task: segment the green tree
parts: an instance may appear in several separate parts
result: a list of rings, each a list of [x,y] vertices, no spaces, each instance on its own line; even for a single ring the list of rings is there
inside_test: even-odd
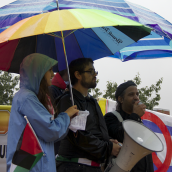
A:
[[[96,99],[100,96],[102,95],[102,91],[101,93],[99,88],[91,88],[93,89],[89,89],[88,92]],[[99,80],[98,78],[96,82],[98,85]]]
[[[138,88],[139,93],[139,97],[142,103],[144,103],[146,106],[146,108],[152,110],[154,106],[160,105],[159,104],[160,98],[160,94],[157,93],[161,90],[161,86],[163,79],[164,78],[160,78],[156,83],[151,85],[150,87],[146,86],[147,87]],[[113,82],[107,81],[107,88],[103,97],[107,99],[108,98],[114,100],[115,100],[115,92],[118,86],[116,82]],[[133,80],[136,84],[138,87],[141,83],[141,81],[140,74],[138,73]]]
[[[104,95],[102,96],[107,99],[108,98],[114,100],[115,100],[115,92],[117,88],[117,86],[118,86],[116,82],[112,82],[108,81],[107,82],[106,86],[107,88]]]
[[[11,74],[7,72],[0,71],[0,105],[10,105],[12,104],[12,100],[14,95],[14,92],[18,90],[19,88],[16,87],[19,82],[19,76],[15,76],[15,77]]]
[[[163,79],[164,78],[160,78],[155,84],[152,84],[149,88],[148,86],[144,87],[138,89],[139,93],[139,97],[142,103],[143,102],[146,106],[146,108],[152,110],[154,106],[160,105],[159,104],[159,102],[161,98],[159,93],[157,93],[161,90],[161,86]],[[141,83],[141,79],[139,74],[139,72],[137,76],[136,74],[136,77],[132,80],[138,85],[142,84]]]

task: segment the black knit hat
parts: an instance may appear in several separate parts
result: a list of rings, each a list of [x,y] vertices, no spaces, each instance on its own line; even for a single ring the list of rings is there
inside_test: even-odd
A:
[[[132,86],[137,86],[133,81],[129,80],[129,81],[123,83],[118,86],[116,91],[115,94],[116,101],[118,98],[123,92],[125,90],[129,87]]]

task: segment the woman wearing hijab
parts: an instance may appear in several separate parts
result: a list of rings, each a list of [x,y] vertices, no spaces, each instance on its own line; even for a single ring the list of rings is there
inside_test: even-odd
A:
[[[53,75],[52,67],[58,62],[45,55],[35,53],[25,57],[23,61],[20,66],[20,89],[15,95],[13,99],[11,112],[10,117],[8,130],[7,149],[7,171],[10,172],[10,168],[15,151],[16,151],[17,145],[27,123],[23,116],[27,116],[28,119],[32,127],[35,132],[42,147],[44,155],[41,158],[31,170],[31,172],[37,172],[35,171],[45,172],[49,171],[56,172],[54,150],[54,142],[58,140],[62,136],[66,133],[70,122],[70,117],[79,112],[76,107],[77,106],[73,106],[58,115],[56,119],[52,118],[53,109],[50,101],[49,96],[48,88],[51,84],[51,80],[54,74]]]

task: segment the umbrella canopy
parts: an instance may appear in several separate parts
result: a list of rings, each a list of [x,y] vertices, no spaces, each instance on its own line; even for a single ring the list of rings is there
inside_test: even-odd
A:
[[[133,44],[126,48],[122,49],[113,56],[110,57],[121,59],[122,61],[126,61],[134,59],[147,59],[154,58],[171,57],[172,50],[171,46],[172,30],[172,24],[154,12],[141,6],[135,4],[128,1],[120,0],[95,0],[97,1],[83,0],[78,1],[70,0],[71,1],[63,0],[58,0],[60,11],[61,9],[82,8],[86,8],[99,9],[111,12],[122,16],[141,23],[147,25],[153,29],[153,30],[150,36],[139,41],[135,44]],[[30,0],[17,0],[12,3],[1,8],[0,9],[0,32],[1,32],[13,24],[25,18],[38,14],[47,12],[52,11],[57,9],[57,5],[56,0],[38,0],[34,1]]]
[[[123,49],[122,49],[113,56],[111,56],[122,60],[123,61],[142,59],[149,59],[167,57],[171,57],[172,55],[172,45],[171,41],[172,37],[172,24],[154,12],[148,9],[128,1],[122,0],[98,0],[94,1],[86,0],[74,1],[58,0],[60,9],[69,8],[90,8],[99,9],[111,12],[122,16],[138,22],[148,26],[152,28],[153,30],[150,35],[142,39],[135,43],[128,46]]]
[[[145,37],[141,39],[137,42],[122,49],[115,53],[112,57],[119,59],[120,59],[124,62],[130,60],[149,59],[159,58],[166,57],[172,57],[172,41],[169,39],[163,36],[161,36],[152,31],[150,35]]]
[[[137,22],[131,20],[105,11],[89,9],[73,9],[69,10],[65,10],[55,11],[49,13],[45,13],[22,20],[7,29],[0,34],[0,69],[6,71],[18,73],[20,64],[23,58],[27,55],[36,52],[42,53],[43,50],[51,54],[45,54],[53,58],[57,59],[59,61],[61,70],[66,68],[62,40],[58,38],[62,38],[60,31],[65,31],[64,34],[66,44],[65,47],[67,54],[69,62],[77,58],[90,57],[94,60],[107,56],[111,56],[112,55],[124,47],[139,40],[141,38],[146,36],[150,34],[151,29]]]

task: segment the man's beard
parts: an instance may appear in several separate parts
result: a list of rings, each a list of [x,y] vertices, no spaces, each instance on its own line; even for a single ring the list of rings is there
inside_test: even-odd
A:
[[[92,79],[92,82],[87,83],[89,82],[85,82],[85,78],[84,77],[81,81],[81,85],[84,87],[89,89],[90,88],[95,88],[97,84],[95,81],[94,83]]]

